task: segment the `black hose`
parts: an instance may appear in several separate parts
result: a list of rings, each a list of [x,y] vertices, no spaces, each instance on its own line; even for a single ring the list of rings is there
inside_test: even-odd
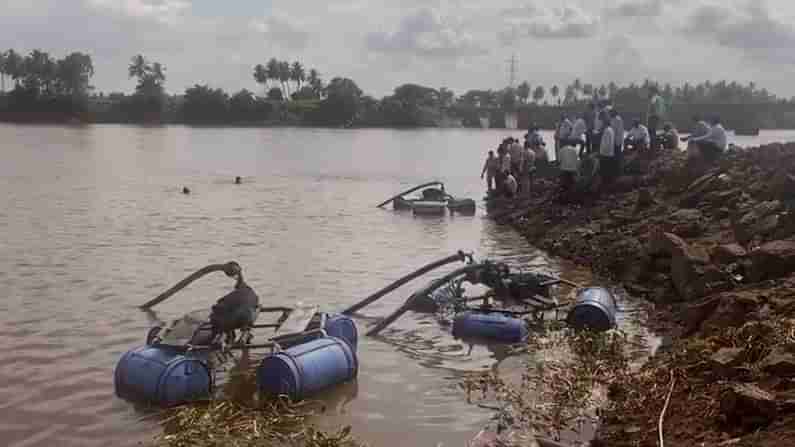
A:
[[[237,284],[239,287],[242,283],[242,273],[240,265],[236,262],[232,261],[224,264],[214,264],[206,266],[195,272],[155,298],[140,306],[143,309],[149,309],[164,301],[193,282],[210,273],[218,271],[223,271],[228,277],[237,277]]]
[[[450,263],[458,261],[464,262],[470,255],[465,254],[462,250],[454,255],[444,258],[429,264],[405,276],[376,292],[359,302],[346,309],[342,313],[348,315],[354,313],[379,299],[388,293],[398,288],[412,280],[430,271]]]

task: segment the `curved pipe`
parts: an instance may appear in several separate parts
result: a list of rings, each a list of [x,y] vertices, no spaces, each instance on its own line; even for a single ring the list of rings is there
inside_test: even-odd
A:
[[[483,264],[473,264],[458,269],[451,272],[432,282],[423,289],[411,295],[401,307],[391,314],[380,321],[371,329],[366,333],[367,337],[376,335],[387,326],[391,324],[407,311],[411,309],[415,301],[421,297],[424,296],[441,287],[449,281],[464,274],[476,271],[485,267]]]
[[[388,293],[398,288],[412,280],[430,271],[450,263],[458,261],[465,261],[467,257],[472,257],[460,250],[457,254],[444,258],[429,264],[405,276],[376,292],[359,302],[351,306],[341,313],[349,315],[376,301]]]
[[[140,306],[143,309],[149,309],[164,301],[193,282],[210,273],[218,271],[223,271],[227,276],[232,277],[237,276],[239,285],[242,281],[242,274],[240,265],[236,262],[232,261],[224,264],[214,264],[206,266],[195,272],[155,298]]]
[[[432,181],[434,182],[429,182],[415,187],[398,194],[378,205],[376,207],[381,208],[391,202],[400,197],[413,192],[420,189],[432,186],[439,185],[443,186],[443,182],[437,181]]]

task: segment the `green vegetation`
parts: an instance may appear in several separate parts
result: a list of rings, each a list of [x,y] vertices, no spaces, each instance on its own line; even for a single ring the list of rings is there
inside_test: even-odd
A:
[[[577,80],[563,87],[535,85],[523,80],[517,87],[498,90],[469,90],[458,96],[449,89],[407,84],[396,87],[392,94],[380,99],[365,95],[353,79],[334,77],[326,84],[316,68],[307,69],[301,61],[288,62],[273,58],[252,68],[253,79],[262,89],[257,93],[244,89],[232,94],[208,85],[194,85],[180,95],[167,95],[165,91],[166,71],[162,63],[149,61],[142,54],[133,57],[127,71],[128,76],[137,82],[132,96],[118,93],[91,95],[90,80],[94,73],[91,56],[75,52],[58,61],[38,49],[23,57],[13,49],[0,54],[0,120],[60,121],[77,118],[82,121],[113,122],[174,122],[204,124],[279,124],[325,126],[376,126],[399,127],[437,126],[444,122],[458,121],[464,126],[480,127],[482,118],[488,117],[495,128],[504,124],[504,111],[517,111],[520,128],[535,122],[544,127],[551,127],[562,112],[575,113],[582,111],[586,103],[609,97],[626,118],[645,116],[650,88],[657,85],[672,108],[670,119],[680,127],[687,127],[693,113],[720,113],[731,128],[735,125],[775,128],[795,128],[795,100],[780,99],[752,83],[745,85],[725,81],[675,86],[646,80],[642,83],[619,86],[613,82],[600,85]],[[6,92],[7,80],[14,86]]]

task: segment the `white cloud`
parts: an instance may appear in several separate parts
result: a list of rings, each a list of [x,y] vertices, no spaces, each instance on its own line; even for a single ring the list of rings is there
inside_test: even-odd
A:
[[[272,16],[252,22],[251,27],[263,36],[263,38],[290,49],[302,49],[306,47],[309,40],[309,33],[291,19],[285,16],[277,15],[279,16]]]
[[[91,7],[117,14],[138,18],[149,18],[164,23],[174,23],[192,8],[190,2],[183,0],[87,0],[87,4]]]
[[[402,18],[396,32],[369,32],[366,37],[366,47],[374,52],[407,54],[425,57],[432,57],[453,58],[483,52],[472,35],[465,31],[461,25],[453,20],[443,17],[436,11],[426,8],[411,13]]]
[[[608,13],[615,16],[631,18],[632,17],[656,17],[662,15],[663,11],[663,6],[664,0],[631,0],[608,9]]]
[[[508,44],[530,37],[542,39],[578,39],[591,37],[598,33],[600,18],[573,4],[561,6],[542,6],[532,3],[519,8],[506,9],[502,12],[506,29],[498,33],[500,39],[503,43]]]
[[[795,26],[772,15],[764,3],[751,2],[744,8],[738,8],[731,5],[718,5],[710,4],[701,6],[688,18],[683,31],[692,35],[699,36],[721,46],[739,50],[745,55],[755,60],[771,63],[779,63],[795,64],[795,55],[792,50],[795,46]]]

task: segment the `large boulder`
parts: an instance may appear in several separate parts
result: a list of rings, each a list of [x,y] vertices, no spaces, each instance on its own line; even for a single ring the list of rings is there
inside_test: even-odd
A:
[[[774,395],[760,388],[754,384],[743,384],[737,383],[731,385],[722,393],[720,401],[720,409],[729,424],[739,424],[745,430],[766,426],[778,417],[778,406]]]
[[[717,377],[723,379],[732,379],[742,373],[742,371],[739,367],[744,363],[743,354],[745,349],[739,348],[722,348],[713,354],[709,359],[709,363],[713,373]]]
[[[715,264],[722,265],[727,265],[735,263],[745,257],[747,253],[745,249],[738,244],[726,244],[724,245],[720,245],[714,248],[710,254],[710,258]]]
[[[706,227],[706,223],[703,214],[698,209],[686,208],[677,211],[668,216],[663,223],[663,230],[669,232],[674,233],[683,237],[695,237],[701,235],[704,231]]]
[[[706,250],[686,245],[673,251],[671,262],[671,276],[676,289],[682,299],[687,300],[697,299],[717,291],[725,290],[728,282],[725,273],[710,263]]]
[[[761,366],[766,373],[782,377],[795,377],[795,355],[781,347],[777,347],[761,362]]]
[[[752,281],[759,281],[787,276],[795,270],[795,241],[791,240],[777,240],[765,244],[750,253],[750,257],[749,276]]]
[[[782,202],[776,201],[761,202],[735,220],[732,226],[736,240],[742,245],[746,245],[756,237],[763,238],[774,233],[779,224],[779,218],[777,213],[782,209]]]
[[[650,236],[649,247],[648,251],[650,255],[671,257],[674,252],[685,250],[688,244],[681,238],[675,234],[662,231],[653,231]]]
[[[760,299],[752,294],[728,292],[712,298],[687,308],[685,312],[685,336],[698,332],[705,337],[725,333],[727,328],[740,327],[746,323],[750,315],[754,315],[761,307]]]

